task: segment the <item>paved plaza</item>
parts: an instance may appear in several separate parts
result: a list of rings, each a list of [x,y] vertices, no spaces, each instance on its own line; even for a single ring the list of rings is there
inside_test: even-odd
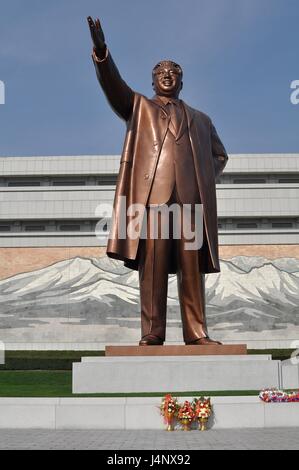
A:
[[[238,450],[276,450],[299,450],[299,428],[275,429],[218,430],[212,430],[205,432],[194,431],[190,432],[177,431],[170,433],[163,431],[130,431],[106,430],[70,431],[24,430],[0,430],[0,450],[21,449],[78,450],[82,449],[99,450],[201,450]]]

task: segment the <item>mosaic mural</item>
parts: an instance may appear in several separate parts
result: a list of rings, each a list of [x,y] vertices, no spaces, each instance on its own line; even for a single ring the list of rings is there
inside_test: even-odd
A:
[[[122,263],[110,259],[105,256],[100,258],[75,258],[60,262],[36,271],[17,275],[0,281],[0,340],[8,342],[61,342],[86,343],[97,342],[102,343],[139,341],[140,327],[138,273],[125,268]],[[206,275],[206,297],[208,324],[213,336],[225,340],[242,340],[260,338],[299,338],[299,260],[295,258],[279,258],[272,261],[262,257],[237,256],[227,260],[221,260],[221,274]],[[181,341],[181,331],[176,276],[169,277],[168,302],[168,327],[167,340],[172,341]]]

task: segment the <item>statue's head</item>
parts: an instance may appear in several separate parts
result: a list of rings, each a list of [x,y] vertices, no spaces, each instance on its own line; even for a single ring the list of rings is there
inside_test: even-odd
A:
[[[158,63],[153,69],[152,74],[153,81],[152,85],[157,95],[160,95],[169,97],[178,98],[178,97],[183,85],[182,79],[183,75],[183,72],[180,66],[176,63],[172,61],[168,60],[163,60]]]

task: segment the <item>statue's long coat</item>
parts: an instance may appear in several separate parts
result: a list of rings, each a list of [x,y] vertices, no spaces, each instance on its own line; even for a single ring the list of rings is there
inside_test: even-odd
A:
[[[123,260],[126,266],[133,269],[138,269],[138,252],[139,238],[119,238],[119,232],[122,215],[119,196],[126,196],[126,207],[137,203],[146,206],[159,156],[168,127],[168,117],[158,100],[148,98],[131,90],[122,79],[115,65],[109,52],[107,58],[100,63],[94,61],[99,81],[113,110],[127,122],[127,132],[122,153],[114,201],[114,215],[107,247],[107,255],[112,258]],[[189,136],[192,150],[197,181],[203,210],[206,240],[203,249],[204,256],[201,265],[202,272],[219,272],[217,210],[215,180],[225,166],[228,158],[224,147],[209,117],[203,113],[192,108],[182,102],[187,116]],[[176,273],[175,256],[170,256],[169,273]],[[132,220],[127,214],[126,225]]]

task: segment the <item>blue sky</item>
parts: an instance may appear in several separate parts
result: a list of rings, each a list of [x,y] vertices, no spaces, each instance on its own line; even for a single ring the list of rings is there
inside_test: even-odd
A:
[[[190,105],[205,112],[211,116],[229,153],[272,152],[299,152],[299,107],[290,103],[290,85],[293,80],[299,80],[298,39],[299,0],[122,0],[53,0],[45,2],[38,0],[11,0],[2,3],[0,13],[0,78],[6,85],[6,105],[0,105],[0,155],[47,155],[120,154],[126,126],[110,109],[98,85],[90,55],[91,43],[85,16],[100,16],[107,43],[123,77],[132,88],[148,96],[152,96],[151,73],[153,65],[163,58],[171,58],[181,64],[184,70],[184,87],[181,97]]]

